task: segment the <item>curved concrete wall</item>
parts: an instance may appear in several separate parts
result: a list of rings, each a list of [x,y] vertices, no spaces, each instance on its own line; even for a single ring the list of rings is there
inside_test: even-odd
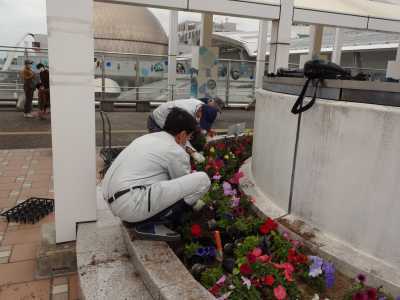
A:
[[[364,252],[381,259],[399,269],[400,263],[400,109],[373,105],[317,100],[316,104],[302,115],[293,188],[292,213],[326,232]],[[297,97],[258,90],[255,126],[255,139],[252,170],[257,185],[272,201],[287,211],[288,207],[298,117],[291,114],[290,109]]]

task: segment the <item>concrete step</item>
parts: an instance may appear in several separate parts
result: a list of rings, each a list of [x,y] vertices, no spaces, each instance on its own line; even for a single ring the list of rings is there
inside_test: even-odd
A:
[[[98,211],[98,222],[79,224],[78,227],[76,251],[77,253],[77,261],[81,292],[84,299],[118,299],[149,300],[153,299],[132,263],[130,262],[129,255],[124,243],[119,219],[114,217],[108,209],[104,207]]]

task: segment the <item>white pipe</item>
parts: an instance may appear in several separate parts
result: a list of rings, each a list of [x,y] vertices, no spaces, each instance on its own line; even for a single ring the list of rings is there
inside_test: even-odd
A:
[[[170,11],[169,22],[169,37],[168,60],[168,90],[169,99],[171,102],[174,98],[174,91],[176,84],[176,61],[178,45],[178,11]]]
[[[265,69],[265,61],[267,44],[268,22],[264,20],[260,20],[259,23],[259,29],[257,57],[256,69],[255,88],[257,89],[262,88],[263,84],[263,80]]]

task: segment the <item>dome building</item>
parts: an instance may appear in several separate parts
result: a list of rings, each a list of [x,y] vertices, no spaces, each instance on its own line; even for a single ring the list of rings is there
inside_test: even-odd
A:
[[[108,3],[98,2],[94,2],[94,28],[95,50],[100,51],[139,53],[165,55],[168,50],[168,39],[163,28],[157,18],[146,8],[137,6],[121,5],[115,5]]]

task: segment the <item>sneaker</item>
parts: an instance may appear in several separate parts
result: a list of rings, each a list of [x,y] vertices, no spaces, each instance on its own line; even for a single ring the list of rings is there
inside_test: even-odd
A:
[[[33,118],[33,115],[30,113],[24,113],[24,117],[27,118]]]
[[[171,230],[164,225],[160,224],[144,224],[142,225],[136,225],[133,230],[134,235],[139,239],[159,241],[167,241],[169,242],[176,241],[180,240],[180,235],[174,231]]]

